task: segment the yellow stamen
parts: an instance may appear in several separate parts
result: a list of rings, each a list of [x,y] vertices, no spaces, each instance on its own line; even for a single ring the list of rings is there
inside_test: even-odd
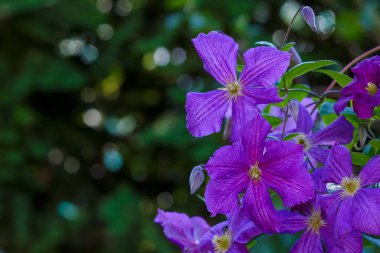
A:
[[[315,233],[318,234],[321,226],[322,227],[326,225],[326,223],[324,219],[322,219],[322,218],[320,210],[312,210],[311,214],[308,218],[308,223],[307,230],[311,230]]]
[[[306,135],[302,134],[299,134],[295,139],[297,144],[302,145],[304,147],[304,151],[307,151],[310,147],[310,145],[308,141],[307,142],[307,138]]]
[[[375,86],[377,85],[371,82],[368,82],[367,87],[365,88],[371,96],[372,95],[373,95],[377,92],[378,88],[379,87]]]
[[[344,179],[343,177],[341,184],[343,191],[343,195],[348,196],[354,196],[356,193],[360,188],[360,179],[355,177],[354,178],[350,178],[346,177]]]
[[[240,96],[241,94],[241,87],[239,83],[238,82],[234,82],[226,85],[227,86],[223,88],[219,88],[220,90],[224,90],[228,92],[229,97],[235,99],[236,101],[237,96]]]
[[[259,180],[261,177],[261,171],[258,165],[258,162],[256,162],[255,165],[254,165],[250,168],[249,172],[248,172],[251,179],[255,180]]]
[[[232,240],[232,236],[230,232],[228,230],[222,235],[216,235],[212,238],[212,242],[213,244],[215,253],[224,253],[228,251],[231,245]]]

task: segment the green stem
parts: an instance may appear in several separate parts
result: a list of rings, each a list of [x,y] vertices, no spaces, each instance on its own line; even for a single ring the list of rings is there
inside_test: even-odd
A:
[[[281,45],[281,47],[283,47],[287,41],[289,35],[291,30],[291,28],[295,20],[295,19],[300,11],[302,10],[302,7],[300,7],[295,14],[292,19],[291,22],[290,22],[287,30]]]

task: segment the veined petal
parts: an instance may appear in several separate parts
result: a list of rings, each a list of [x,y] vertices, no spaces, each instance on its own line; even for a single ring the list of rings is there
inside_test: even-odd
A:
[[[380,189],[370,188],[361,188],[357,193],[354,198],[352,209],[354,227],[360,231],[371,235],[380,236]]]
[[[378,55],[368,58],[362,61],[352,68],[352,72],[355,74],[355,78],[359,81],[364,82],[362,83],[375,82],[379,80],[380,80],[380,67],[379,69],[380,61],[380,56],[376,56]]]
[[[249,209],[244,207],[241,208],[231,217],[229,221],[229,228],[232,233],[234,236],[234,242],[242,244],[246,244],[247,243],[256,237],[263,233],[254,223],[251,219],[249,215]]]
[[[236,100],[232,105],[232,123],[231,138],[230,138],[232,142],[240,141],[241,134],[245,131],[244,127],[249,125],[248,124],[255,118],[256,118],[259,113],[254,100],[250,99],[248,98],[250,97],[243,96],[239,96]]]
[[[314,197],[314,184],[310,174],[303,168],[303,150],[301,146],[290,142],[268,140],[266,143],[266,152],[258,167],[262,170],[262,177],[269,186],[281,196],[285,206],[290,207],[308,200]]]
[[[377,94],[371,96],[370,94],[359,95],[353,98],[353,107],[355,112],[358,116],[360,119],[371,118],[373,115],[373,110],[376,106],[380,104],[380,95],[378,91]]]
[[[207,92],[206,93],[190,92],[187,95],[186,106],[187,118],[187,127],[191,134],[196,137],[200,137],[208,135],[212,133],[220,131],[222,124],[224,116],[229,106],[228,99],[226,92],[219,90]]]
[[[278,233],[280,229],[280,218],[275,209],[270,197],[269,191],[262,181],[263,180],[257,181],[251,181],[245,194],[243,199],[244,205],[248,205],[250,209],[250,214],[254,222],[263,232],[270,233]]]
[[[270,124],[258,113],[257,113],[254,119],[249,124],[245,125],[244,130],[241,134],[241,144],[248,159],[250,166],[254,165],[262,158],[265,140],[271,128]]]
[[[238,44],[230,37],[224,34],[214,31],[207,34],[201,33],[196,38],[192,39],[193,44],[197,51],[200,57],[204,63],[204,67],[207,72],[211,75],[220,83],[224,85],[231,83],[236,82],[236,68],[237,64]]]
[[[299,102],[295,100],[294,100],[298,105],[298,114],[296,120],[295,118],[296,124],[296,129],[301,132],[302,132],[307,135],[309,134],[312,128],[313,124],[313,120],[305,106]]]
[[[332,147],[329,155],[325,164],[323,179],[324,182],[332,182],[340,185],[342,179],[345,177],[353,177],[352,165],[350,151],[343,146],[336,145]]]
[[[239,143],[235,143],[235,144],[222,147],[216,150],[205,166],[207,172],[211,179],[224,178],[225,174],[230,174],[234,172],[244,173],[248,173],[250,166],[249,162],[246,157],[245,153]]]
[[[208,209],[214,217],[218,213],[228,214],[237,211],[239,206],[239,194],[247,187],[249,179],[248,171],[250,166],[245,163],[245,159],[240,150],[242,149],[236,143],[235,145],[222,147],[215,152],[206,165],[205,168],[211,179],[206,186],[205,201]]]
[[[354,128],[350,122],[346,120],[344,116],[341,116],[329,125],[317,131],[311,135],[308,139],[312,144],[317,145],[325,145],[342,144],[346,144],[350,143],[353,137]]]
[[[239,82],[243,86],[262,86],[266,87],[274,85],[281,77],[284,73],[289,65],[290,61],[290,54],[286,52],[281,51],[270,47],[261,46],[247,50],[244,54],[244,58],[245,66],[241,74]]]
[[[330,152],[330,150],[326,148],[314,147],[310,147],[312,148],[308,149],[306,153],[313,158],[322,164],[325,164],[326,161]]]
[[[278,94],[276,86],[272,86],[268,87],[246,87],[242,89],[243,96],[245,96],[252,100],[253,105],[254,104],[264,104],[277,103],[282,101]]]
[[[301,236],[296,243],[292,248],[290,252],[293,253],[324,253],[323,249],[321,239],[319,235],[310,230],[311,231],[305,231]]]
[[[297,212],[292,212],[286,210],[278,211],[281,218],[280,229],[280,233],[296,233],[302,230],[306,229],[307,225],[308,218],[307,217],[302,215]]]
[[[339,115],[346,107],[348,102],[354,98],[353,94],[352,96],[346,96],[342,95],[342,97],[335,103],[334,108],[335,112]]]
[[[220,235],[224,233],[224,229],[227,228],[228,228],[228,222],[226,221],[219,223],[209,229],[209,230],[202,238],[199,244],[199,248],[200,252],[210,252],[212,251],[214,247],[212,241],[213,237],[216,235]]]
[[[368,94],[368,93],[365,89],[367,85],[367,83],[362,81],[363,80],[357,80],[357,75],[352,82],[341,90],[341,94],[344,96],[348,96],[364,94]]]
[[[362,186],[366,186],[378,183],[380,182],[380,155],[379,155],[370,159],[365,166],[361,171],[359,174]]]
[[[164,233],[169,240],[181,247],[181,249],[187,248],[189,249],[197,247],[197,240],[207,233],[210,228],[207,224],[202,218],[198,217],[189,218],[186,214],[173,212],[166,212],[158,209],[158,213],[154,221],[159,224],[164,228]],[[195,237],[195,234],[193,232],[195,228],[197,231],[196,235],[200,237]]]

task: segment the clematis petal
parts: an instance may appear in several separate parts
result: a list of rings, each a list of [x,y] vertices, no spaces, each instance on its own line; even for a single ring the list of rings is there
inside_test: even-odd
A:
[[[328,195],[328,200],[323,203],[324,210],[327,210],[327,227],[321,228],[321,233],[326,245],[327,252],[345,253],[347,252],[354,253],[358,253],[362,252],[362,242],[361,233],[354,227],[352,223],[353,219],[353,198],[342,198],[339,192],[334,194]]]
[[[268,233],[278,233],[280,230],[280,218],[275,209],[271,200],[270,196],[269,191],[265,185],[262,181],[251,181],[245,194],[243,200],[244,205],[247,205],[250,210],[250,214],[254,222],[263,232]]]
[[[249,161],[247,159],[244,151],[239,143],[235,143],[231,145],[224,146],[216,150],[205,166],[205,169],[208,173],[211,179],[223,178],[227,174],[231,174],[233,171],[237,173],[243,173],[247,174],[250,167]]]
[[[244,131],[241,134],[241,144],[248,159],[249,165],[251,166],[261,159],[263,152],[265,140],[267,136],[271,129],[271,125],[258,113],[257,113],[255,118],[248,124],[244,127]]]
[[[290,207],[308,200],[314,197],[314,184],[310,174],[304,169],[303,164],[304,156],[302,146],[289,142],[268,140],[266,143],[266,152],[263,158],[260,162],[259,167],[262,171],[262,177],[269,186],[281,196],[285,206]]]
[[[270,87],[247,87],[242,90],[243,96],[247,96],[248,98],[252,100],[252,103],[257,104],[264,104],[277,103],[282,101],[278,94],[277,90],[278,89],[274,86]]]
[[[371,96],[370,94],[359,95],[353,98],[353,107],[355,112],[358,116],[360,119],[371,118],[373,115],[373,110],[376,106],[380,104],[380,96],[379,92],[376,94]]]
[[[363,243],[362,236],[360,232],[356,230],[352,230],[351,232],[341,235],[337,240],[332,234],[324,235],[323,237],[326,247],[326,252],[333,253],[361,253],[363,249]]]
[[[341,94],[344,96],[348,96],[364,94],[368,94],[368,93],[365,89],[367,85],[367,82],[365,82],[362,80],[358,80],[358,76],[356,76],[352,82],[341,90]]]
[[[281,218],[280,229],[280,233],[296,233],[307,228],[307,217],[302,215],[297,212],[292,212],[285,210],[279,211],[279,213]]]
[[[324,251],[323,252],[322,242],[320,236],[310,230],[311,231],[306,231],[304,232],[290,251],[292,253],[323,253]]]
[[[370,159],[365,166],[361,171],[359,174],[359,176],[361,180],[361,184],[362,186],[366,186],[378,183],[380,182],[380,155],[379,155]]]
[[[335,113],[339,115],[346,107],[348,102],[354,98],[354,96],[352,95],[350,96],[343,96],[335,103],[334,107]]]
[[[239,211],[234,214],[229,220],[229,228],[232,233],[234,236],[234,242],[244,244],[248,243],[250,241],[256,237],[263,233],[254,223],[251,219],[249,215],[249,209],[244,206],[243,207],[239,209]]]
[[[339,116],[336,120],[326,127],[323,128],[312,134],[308,139],[312,144],[317,145],[325,145],[342,144],[346,144],[350,143],[353,137],[354,128],[350,122],[346,120],[344,116]]]
[[[330,152],[330,150],[326,148],[316,147],[310,147],[312,148],[308,149],[306,153],[313,158],[319,162],[319,163],[324,164],[325,164],[326,161]]]
[[[187,93],[186,107],[187,117],[187,127],[191,134],[196,137],[200,137],[208,135],[212,133],[220,131],[222,124],[224,116],[227,110],[229,105],[227,95],[225,91],[217,90],[204,93],[192,92]]]
[[[252,120],[256,118],[258,114],[259,113],[254,100],[250,99],[249,97],[243,96],[239,96],[236,100],[232,105],[232,123],[231,136],[230,138],[232,142],[235,142],[240,140],[241,133],[242,134],[245,130],[245,126],[249,126],[248,125]]]
[[[222,33],[216,32],[214,31],[207,34],[201,33],[196,38],[192,39],[192,42],[204,64],[205,70],[211,75],[220,83],[224,85],[235,82],[237,81],[236,76],[236,72],[238,49],[238,44],[230,37]]]
[[[173,212],[166,212],[158,209],[158,213],[154,221],[159,224],[164,228],[164,233],[167,238],[171,241],[179,246],[183,249],[187,248],[189,249],[197,247],[197,240],[207,233],[210,228],[207,224],[202,218],[198,217],[189,218],[186,214]],[[195,236],[193,232],[195,228],[197,236]]]
[[[206,205],[212,216],[214,216],[219,213],[228,214],[237,211],[239,206],[239,195],[247,186],[249,179],[248,171],[250,166],[246,164],[246,160],[239,145],[235,144],[236,145],[222,147],[216,151],[205,166],[205,168],[211,179],[206,186],[205,199]]]
[[[324,170],[323,181],[326,182],[330,182],[340,184],[342,179],[345,177],[353,177],[352,165],[350,151],[346,147],[337,145],[332,147],[329,155],[326,161]]]
[[[298,105],[298,113],[295,119],[294,119],[296,122],[296,130],[303,133],[307,135],[309,134],[313,126],[313,120],[305,106],[299,102],[295,100],[293,100],[294,102],[292,103],[297,103]]]
[[[239,82],[243,86],[259,86],[268,87],[273,85],[279,80],[286,70],[289,65],[290,61],[290,54],[270,47],[261,46],[247,50],[244,54],[244,58],[245,66],[241,74]]]
[[[199,248],[200,252],[210,252],[212,251],[214,247],[212,241],[213,237],[216,235],[221,235],[223,234],[225,229],[228,228],[228,222],[226,221],[219,223],[209,229],[207,233],[203,236],[201,240],[200,239]]]
[[[370,188],[363,188],[358,191],[354,198],[352,209],[353,216],[352,220],[355,228],[364,233],[373,235],[378,236],[380,235],[380,189]]]
[[[359,63],[354,67],[350,70],[355,74],[355,79],[362,82],[366,84],[369,82],[374,82],[374,83],[379,80],[380,80],[380,67],[379,69],[380,61],[380,56],[374,56],[372,57],[364,60]]]
[[[245,244],[235,243],[233,244],[232,244],[230,248],[226,253],[249,253],[249,252]]]

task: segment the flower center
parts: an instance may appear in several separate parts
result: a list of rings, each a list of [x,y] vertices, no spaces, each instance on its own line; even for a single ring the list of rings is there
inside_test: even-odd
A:
[[[307,140],[306,135],[302,134],[301,134],[297,136],[296,139],[296,143],[304,147],[304,151],[307,151],[310,147],[310,145]]]
[[[345,177],[344,179],[343,177],[341,184],[340,184],[343,190],[343,194],[347,196],[352,196],[356,194],[356,193],[360,188],[360,180],[357,178],[356,177],[352,178]]]
[[[326,223],[324,219],[323,220],[321,214],[320,210],[314,211],[316,210],[312,210],[312,212],[310,216],[308,218],[308,225],[307,230],[311,230],[317,234],[319,233],[319,231],[320,227],[322,227],[326,225]]]
[[[235,99],[236,101],[236,97],[241,95],[241,87],[239,83],[238,82],[234,82],[226,85],[226,87],[220,88],[218,89],[223,90],[224,90],[228,92],[229,97]]]
[[[377,85],[371,82],[368,82],[367,87],[365,88],[371,96],[372,95],[373,95],[377,92],[378,88],[379,87],[375,86]]]
[[[254,165],[250,168],[249,172],[248,172],[251,179],[255,180],[259,180],[261,177],[261,171],[258,165],[258,162],[256,162],[255,165]]]
[[[223,235],[215,235],[212,239],[212,241],[214,248],[215,253],[224,253],[228,251],[231,245],[232,237],[231,233],[227,230]]]

